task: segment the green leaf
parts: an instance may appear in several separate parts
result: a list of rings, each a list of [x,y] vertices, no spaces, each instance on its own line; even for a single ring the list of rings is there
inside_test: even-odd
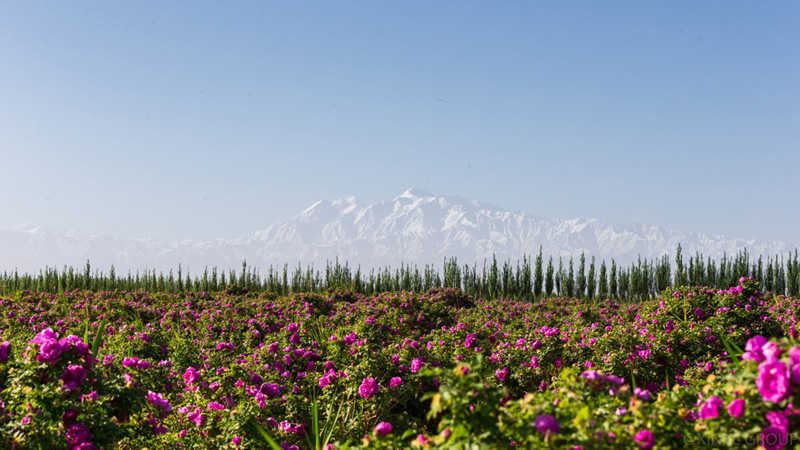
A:
[[[101,322],[98,329],[94,340],[92,344],[91,350],[93,355],[97,356],[99,348],[102,343],[102,334],[108,319],[107,315]]]
[[[587,423],[591,415],[591,412],[588,405],[586,405],[578,411],[578,413],[573,420],[573,424],[578,427],[582,429],[581,425]]]
[[[271,449],[276,450],[282,450],[280,446],[276,441],[271,438],[267,432],[261,425],[256,422],[252,421],[252,424],[261,435],[270,447]]]
[[[739,346],[725,338],[724,336],[720,336],[727,353],[731,358],[732,361],[731,364],[733,367],[737,367],[741,363],[740,357],[744,352]]]

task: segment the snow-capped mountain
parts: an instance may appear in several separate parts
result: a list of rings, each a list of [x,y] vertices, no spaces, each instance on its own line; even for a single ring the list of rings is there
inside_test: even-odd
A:
[[[776,255],[792,251],[797,247],[781,242],[738,239],[669,230],[656,226],[637,224],[621,225],[589,219],[547,219],[524,213],[511,213],[492,205],[453,196],[435,195],[412,187],[393,200],[366,205],[351,197],[332,201],[318,201],[290,220],[277,223],[263,230],[228,239],[170,242],[89,235],[74,231],[60,232],[40,227],[0,232],[0,271],[36,272],[44,267],[83,266],[88,259],[94,267],[106,272],[113,264],[117,272],[177,269],[178,264],[196,274],[206,267],[240,268],[242,259],[265,272],[270,267],[309,265],[321,270],[327,261],[339,260],[364,269],[407,264],[442,266],[444,257],[456,257],[460,264],[483,264],[483,260],[515,261],[538,253],[540,245],[544,255],[567,260],[583,252],[598,259],[626,264],[641,258],[654,259],[666,254],[672,258],[679,242],[685,255],[701,254],[718,260],[725,251],[730,255],[746,248],[751,255]]]

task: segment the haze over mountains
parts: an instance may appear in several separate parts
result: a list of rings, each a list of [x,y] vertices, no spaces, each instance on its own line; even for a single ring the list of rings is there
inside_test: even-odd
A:
[[[242,260],[264,272],[270,267],[312,265],[322,271],[327,261],[347,262],[354,267],[360,264],[363,270],[387,266],[398,267],[402,263],[441,268],[444,257],[456,257],[459,263],[482,266],[484,260],[522,260],[523,254],[536,255],[541,245],[544,256],[568,258],[584,252],[589,257],[626,264],[641,258],[654,259],[666,254],[672,258],[679,242],[685,254],[693,255],[697,252],[717,260],[726,252],[730,255],[746,248],[751,255],[777,255],[794,251],[796,245],[755,239],[741,239],[669,230],[653,225],[607,223],[592,219],[547,219],[521,212],[509,212],[492,205],[454,196],[436,195],[412,187],[392,200],[366,205],[352,197],[331,201],[318,201],[289,220],[277,223],[265,229],[232,238],[205,241],[191,240],[171,242],[83,234],[77,231],[59,231],[40,227],[0,231],[0,271],[37,272],[47,266],[61,268],[66,264],[81,268],[89,259],[94,268],[107,272],[113,263],[117,272],[177,269],[178,265],[196,275],[205,268],[240,269]]]

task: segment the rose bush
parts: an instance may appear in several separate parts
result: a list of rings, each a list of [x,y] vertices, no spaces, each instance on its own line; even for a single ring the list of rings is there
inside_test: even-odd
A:
[[[0,299],[0,448],[269,448],[269,438],[282,448],[314,448],[318,442],[338,448],[403,448],[417,445],[432,448],[458,448],[469,443],[477,448],[575,448],[681,448],[695,441],[726,447],[786,448],[796,444],[800,350],[794,337],[798,299],[762,294],[753,280],[743,279],[739,285],[722,291],[698,287],[669,288],[654,300],[638,303],[552,298],[535,303],[475,299],[452,289],[360,295],[337,290],[324,294],[255,295],[244,292],[161,294],[118,292],[19,293]]]

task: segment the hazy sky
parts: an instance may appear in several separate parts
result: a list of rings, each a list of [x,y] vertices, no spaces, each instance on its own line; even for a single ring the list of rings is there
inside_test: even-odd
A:
[[[706,1],[641,2],[291,1],[206,2],[196,1],[4,1],[0,5],[0,230],[28,224],[120,236],[168,239],[226,237],[263,228],[293,216],[317,200],[354,196],[366,203],[390,200],[412,186],[436,193],[457,195],[548,218],[587,217],[616,222],[643,222],[681,230],[800,242],[800,2]]]

